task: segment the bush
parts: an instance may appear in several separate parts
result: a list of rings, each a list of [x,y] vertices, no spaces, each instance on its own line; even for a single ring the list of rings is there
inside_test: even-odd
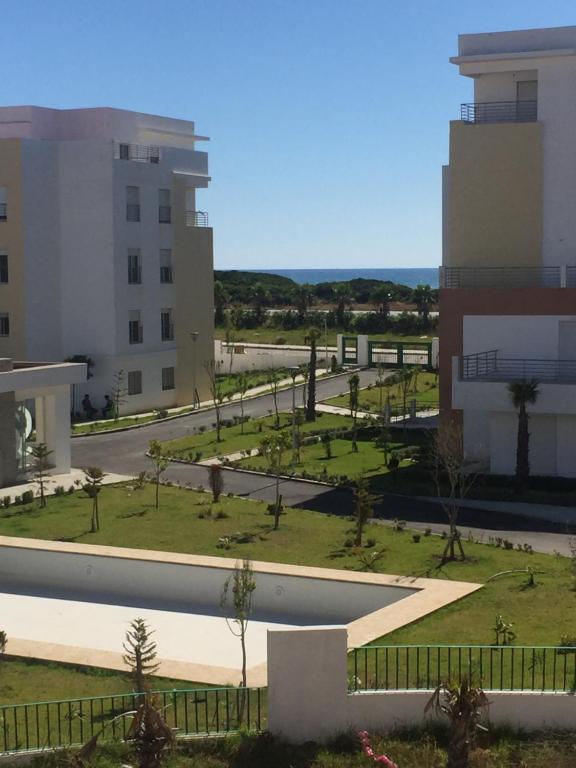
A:
[[[22,496],[20,495],[15,495],[14,497],[13,504],[16,505],[21,505],[22,503]]]
[[[346,548],[352,548],[354,545],[354,540],[351,538],[347,538],[344,542],[343,546]]]
[[[203,454],[201,451],[196,451],[194,455],[194,461],[195,463],[199,463],[201,461]]]
[[[10,496],[6,496],[2,498],[2,505],[4,508],[8,508],[10,506],[11,502],[11,498]]]
[[[282,336],[278,336],[275,341],[275,344],[278,345],[282,345],[286,344],[286,338]]]
[[[419,543],[421,539],[421,534],[419,533],[415,533],[412,535],[412,539],[414,543]]]
[[[64,486],[60,485],[59,485],[54,488],[54,495],[57,496],[61,496],[65,495],[66,492]]]
[[[75,487],[72,485],[68,487],[67,493],[70,495],[74,493],[75,491]]]
[[[406,526],[406,521],[404,520],[394,519],[393,524],[393,529],[397,532],[402,532],[405,530]]]
[[[27,490],[22,493],[21,499],[21,503],[24,504],[29,504],[33,502],[34,500],[34,492],[31,490]]]
[[[220,510],[215,514],[215,519],[220,520],[229,518],[229,514],[222,510]]]
[[[366,541],[364,546],[367,548],[370,548],[375,546],[376,544],[376,539],[374,538],[368,538]]]
[[[154,413],[154,418],[157,419],[164,419],[168,417],[168,411],[165,409],[159,409],[161,410],[156,410]]]

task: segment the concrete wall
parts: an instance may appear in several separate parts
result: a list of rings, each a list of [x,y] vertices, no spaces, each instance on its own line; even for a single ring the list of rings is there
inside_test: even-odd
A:
[[[541,258],[542,218],[542,185],[541,181],[542,147],[541,127],[538,123],[469,125],[461,122],[452,122],[450,128],[450,152],[449,237],[445,252],[449,259],[443,266],[495,266],[503,264],[503,253],[506,265],[539,265]]]
[[[239,342],[232,345],[236,350],[232,357],[232,372],[273,369],[304,365],[309,363],[310,353],[308,347],[294,347],[287,345],[244,344]],[[221,340],[215,340],[215,359],[222,362],[222,372],[228,372],[230,365],[230,357],[229,346]],[[317,351],[319,367],[324,368],[326,355],[324,347],[319,347]],[[328,347],[328,366],[333,354],[336,354],[336,348]]]
[[[432,692],[416,691],[373,692],[348,694],[347,689],[347,632],[345,628],[269,631],[268,636],[268,727],[271,732],[291,742],[326,741],[348,730],[366,729],[380,731],[401,726],[416,727],[423,726],[429,718],[425,717],[424,710]],[[573,728],[576,704],[573,696],[566,694],[517,693],[488,692],[490,703],[488,718],[489,724],[529,730],[548,728]]]

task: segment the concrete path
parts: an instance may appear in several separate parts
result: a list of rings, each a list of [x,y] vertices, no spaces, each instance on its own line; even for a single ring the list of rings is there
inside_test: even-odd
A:
[[[45,495],[53,495],[56,487],[61,486],[67,491],[72,486],[77,486],[84,483],[85,479],[84,472],[80,469],[72,469],[70,473],[53,475],[47,476],[45,483]],[[0,492],[2,498],[10,496],[12,503],[16,496],[21,496],[25,491],[32,490],[36,498],[39,494],[39,486],[36,481],[22,483],[14,486],[3,487]],[[112,484],[128,481],[132,479],[132,475],[128,475],[111,472],[106,474],[102,482],[103,485]]]

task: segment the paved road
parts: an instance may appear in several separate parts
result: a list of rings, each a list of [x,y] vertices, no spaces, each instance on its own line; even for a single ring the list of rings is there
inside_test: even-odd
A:
[[[154,422],[142,428],[124,432],[73,438],[72,444],[73,465],[77,467],[95,465],[109,472],[133,474],[152,468],[145,452],[151,440],[165,441],[188,435],[201,426],[211,427],[214,422],[214,411],[204,411],[167,422]],[[477,509],[461,510],[460,526],[465,535],[469,531],[477,538],[487,541],[489,536],[500,536],[516,543],[531,543],[535,550],[569,554],[568,534],[576,533],[576,527]],[[284,501],[287,505],[336,514],[347,515],[352,513],[353,498],[350,490],[295,480],[284,480],[281,486]],[[445,529],[445,515],[440,505],[393,494],[386,494],[374,511],[384,524],[395,519],[405,520],[416,528],[431,527],[436,533]],[[225,490],[239,496],[270,501],[275,498],[275,481],[266,476],[223,469]],[[205,467],[172,463],[165,475],[166,479],[185,486],[207,485],[207,471]],[[318,382],[318,401],[346,392],[348,373],[340,376]],[[274,409],[272,395],[263,395],[245,402],[245,414],[253,417],[265,415]],[[291,410],[292,390],[284,390],[278,394],[278,405],[281,410]],[[376,381],[376,370],[360,371],[361,387]],[[223,418],[230,418],[241,413],[237,402],[223,406]],[[297,404],[301,404],[303,384],[296,387]]]

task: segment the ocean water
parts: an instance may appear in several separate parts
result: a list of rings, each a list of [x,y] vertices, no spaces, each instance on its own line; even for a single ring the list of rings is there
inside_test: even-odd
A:
[[[359,278],[389,281],[411,287],[428,284],[433,288],[438,288],[438,268],[364,268],[357,269],[272,269],[250,270],[285,276],[300,284],[306,283],[313,284],[336,281],[345,281]]]

